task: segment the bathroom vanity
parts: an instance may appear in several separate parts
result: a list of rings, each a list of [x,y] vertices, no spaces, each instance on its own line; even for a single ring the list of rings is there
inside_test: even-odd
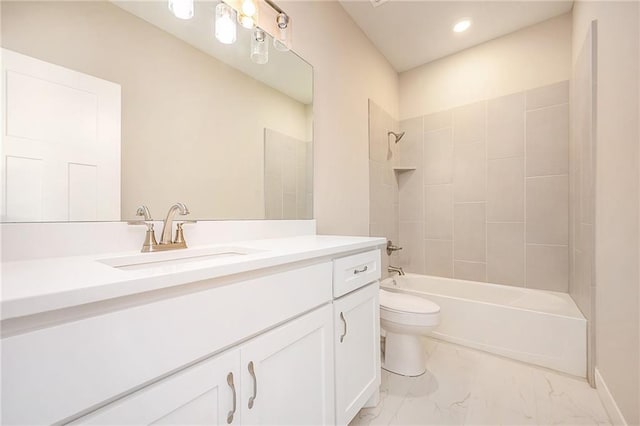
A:
[[[347,424],[367,402],[376,400],[380,380],[378,291],[380,275],[380,250],[386,240],[379,238],[305,236],[290,238],[258,240],[223,246],[205,246],[168,253],[127,253],[7,262],[3,264],[2,323],[2,424],[43,424],[58,423],[89,424]]]

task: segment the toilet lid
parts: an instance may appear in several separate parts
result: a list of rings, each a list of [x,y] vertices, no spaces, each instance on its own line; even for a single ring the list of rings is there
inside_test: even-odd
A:
[[[436,313],[440,312],[440,307],[435,303],[420,297],[397,292],[392,292],[380,289],[380,304],[381,308],[404,312],[428,314]]]

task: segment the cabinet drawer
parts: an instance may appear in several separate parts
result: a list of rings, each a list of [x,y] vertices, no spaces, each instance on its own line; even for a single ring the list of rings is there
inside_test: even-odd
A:
[[[357,254],[342,258],[335,259],[333,263],[333,281],[334,299],[381,278],[381,253],[379,249],[366,252]]]
[[[2,424],[47,424],[59,422],[176,370],[323,304],[331,300],[331,261],[297,269],[236,282],[54,326],[2,339]]]

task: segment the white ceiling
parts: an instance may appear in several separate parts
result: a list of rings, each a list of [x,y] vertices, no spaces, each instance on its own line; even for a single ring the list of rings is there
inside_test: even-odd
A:
[[[390,62],[397,71],[402,72],[484,42],[570,11],[574,1],[519,0],[511,1],[431,1],[381,0],[376,8],[370,0],[340,0],[340,3],[378,49]],[[470,29],[462,33],[453,33],[452,26],[462,18],[471,18],[473,23]]]

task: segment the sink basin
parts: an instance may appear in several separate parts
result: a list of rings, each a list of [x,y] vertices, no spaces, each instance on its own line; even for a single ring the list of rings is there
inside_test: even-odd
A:
[[[122,270],[136,270],[154,268],[196,262],[240,256],[255,253],[260,251],[241,247],[211,247],[213,248],[190,249],[192,248],[162,252],[142,253],[136,255],[99,259],[98,262]]]

